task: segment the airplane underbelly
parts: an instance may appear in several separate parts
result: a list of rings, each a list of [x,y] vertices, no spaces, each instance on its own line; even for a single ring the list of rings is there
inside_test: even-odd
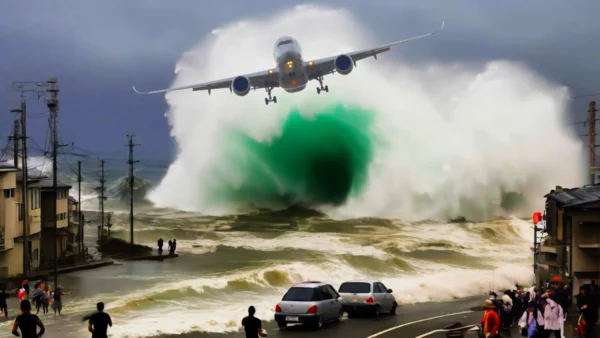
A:
[[[288,78],[283,80],[280,84],[282,89],[289,93],[299,92],[305,88],[308,81],[306,78],[300,77],[295,77],[293,78]]]

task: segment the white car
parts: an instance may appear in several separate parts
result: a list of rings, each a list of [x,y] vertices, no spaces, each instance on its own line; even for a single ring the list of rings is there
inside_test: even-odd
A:
[[[360,313],[365,313],[377,316],[382,312],[386,312],[392,315],[396,313],[397,303],[391,289],[389,289],[381,282],[377,280],[356,280],[342,283],[338,291],[343,300],[342,306],[344,310],[350,317]]]

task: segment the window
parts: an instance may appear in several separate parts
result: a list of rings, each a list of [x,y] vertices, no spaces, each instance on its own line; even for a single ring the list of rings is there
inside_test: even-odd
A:
[[[57,192],[57,199],[64,199],[68,197],[68,195],[67,190],[62,189]]]
[[[23,221],[24,217],[24,211],[23,204],[20,203],[16,206],[18,206],[18,221]]]
[[[4,198],[14,198],[15,196],[15,189],[13,188],[9,189],[5,189],[3,190],[4,194]]]
[[[39,265],[39,248],[38,250],[37,248],[33,250],[33,255],[32,259],[33,261],[33,266],[36,267]]]
[[[29,195],[30,209],[32,210],[41,208],[40,207],[40,189],[38,188],[31,188],[33,189],[29,189]]]
[[[344,283],[340,286],[339,291],[341,293],[370,293],[371,291],[371,285],[370,283],[360,282],[347,282],[349,283]]]
[[[284,45],[291,44],[294,42],[291,40],[286,40],[279,42],[277,45],[278,47]]]
[[[375,286],[375,293],[387,293],[387,289],[385,287],[382,283],[376,283]]]
[[[65,220],[66,218],[66,213],[60,213],[62,214],[57,214],[57,220]]]
[[[286,301],[311,301],[313,298],[313,294],[315,290],[314,288],[309,288],[293,287],[288,290],[288,291],[281,300]]]

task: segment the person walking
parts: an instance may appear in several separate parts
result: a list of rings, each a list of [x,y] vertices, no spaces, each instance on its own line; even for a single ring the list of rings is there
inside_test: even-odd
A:
[[[7,298],[9,298],[9,294],[6,290],[6,286],[3,284],[1,285],[0,286],[0,313],[2,313],[3,312],[6,318],[8,318],[7,303]]]
[[[172,246],[172,251],[171,255],[175,255],[177,243],[176,244],[176,239],[173,239]]]
[[[484,301],[483,306],[485,310],[483,317],[481,321],[483,332],[485,338],[492,338],[497,336],[500,326],[500,318],[496,310],[496,305],[489,299]]]
[[[538,337],[542,331],[540,328],[544,325],[543,315],[538,309],[536,302],[531,302],[527,304],[525,311],[519,320],[518,324],[521,330],[521,335],[525,337],[531,338]]]
[[[112,327],[112,321],[110,315],[104,312],[104,303],[100,301],[97,305],[97,310],[98,312],[91,316],[89,320],[88,327],[88,331],[92,333],[92,338],[107,338],[108,336],[107,332],[109,326]]]
[[[13,324],[12,331],[12,335],[19,336],[18,330],[21,330],[21,338],[31,338],[42,337],[45,332],[45,328],[42,322],[38,316],[31,314],[31,304],[29,300],[25,299],[20,303],[20,307],[22,314],[18,316]],[[38,327],[40,328],[40,333],[36,332]]]
[[[564,320],[564,315],[563,310],[561,306],[558,302],[558,296],[552,292],[552,289],[548,289],[546,293],[546,300],[544,308],[544,330],[543,337],[546,338],[554,337],[558,338],[562,338],[561,328],[563,327]]]

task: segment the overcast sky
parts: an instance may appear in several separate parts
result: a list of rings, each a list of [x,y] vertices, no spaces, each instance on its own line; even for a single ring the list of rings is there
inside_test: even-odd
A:
[[[9,110],[19,105],[19,93],[4,91],[15,80],[45,80],[51,76],[59,76],[61,92],[60,138],[63,143],[74,142],[81,148],[103,153],[121,153],[126,156],[125,135],[132,131],[143,146],[136,149],[143,156],[159,156],[169,160],[174,149],[165,115],[166,106],[163,95],[139,96],[132,93],[131,84],[147,90],[168,87],[172,81],[175,64],[182,54],[198,42],[215,27],[246,17],[259,17],[303,2],[287,0],[224,0],[220,1],[198,0],[76,0],[42,1],[2,0],[0,4],[0,135],[4,146],[12,124],[12,115]],[[480,63],[499,58],[523,61],[547,78],[570,87],[574,95],[600,93],[600,58],[599,27],[600,1],[592,0],[568,1],[561,0],[527,1],[507,0],[499,1],[358,0],[354,1],[329,1],[330,6],[347,8],[365,24],[380,43],[427,32],[446,20],[446,31],[433,43],[416,44],[389,53],[387,57],[401,56],[416,62],[425,58],[445,62],[466,61]],[[42,145],[46,134],[47,121],[38,115],[45,107],[31,98],[29,135]],[[571,121],[586,119],[587,98],[574,100]]]

